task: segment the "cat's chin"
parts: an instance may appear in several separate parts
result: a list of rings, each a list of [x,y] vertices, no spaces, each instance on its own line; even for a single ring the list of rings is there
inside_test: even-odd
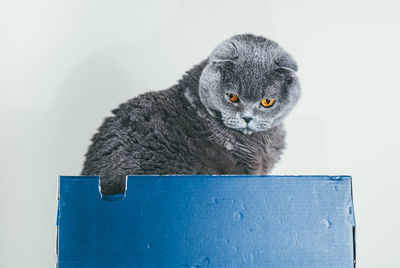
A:
[[[261,132],[269,130],[267,129],[262,130],[260,129],[254,129],[247,127],[245,128],[238,128],[234,129],[236,130],[243,133],[243,134],[250,135],[256,132]]]
[[[247,127],[245,128],[235,129],[237,130],[243,133],[243,134],[250,135],[256,131],[248,127]]]
[[[251,135],[254,131],[250,129],[246,128],[242,130],[243,133],[247,135]]]

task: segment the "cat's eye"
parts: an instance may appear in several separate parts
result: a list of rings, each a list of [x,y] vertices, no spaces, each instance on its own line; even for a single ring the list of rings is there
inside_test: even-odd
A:
[[[238,95],[231,93],[226,93],[227,96],[231,102],[238,102],[239,100],[239,99]]]
[[[274,99],[270,99],[266,98],[267,99],[262,99],[261,101],[261,105],[264,107],[271,107],[275,102],[275,100]]]

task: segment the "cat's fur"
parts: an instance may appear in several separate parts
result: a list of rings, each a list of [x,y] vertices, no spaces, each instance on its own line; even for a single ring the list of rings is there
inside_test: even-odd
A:
[[[107,195],[124,191],[125,176],[131,174],[267,174],[279,159],[285,145],[284,141],[285,133],[282,124],[283,119],[295,105],[300,96],[300,86],[296,75],[297,65],[293,58],[276,43],[263,37],[248,34],[235,36],[220,44],[212,53],[209,58],[189,70],[177,84],[166,90],[145,93],[128,101],[112,111],[114,115],[106,119],[92,139],[92,143],[87,153],[82,175],[100,175],[102,192]],[[270,108],[261,107],[260,102],[262,98],[274,98],[277,102]],[[226,93],[238,94],[240,102],[236,103],[229,102]],[[243,117],[253,118],[247,125]]]

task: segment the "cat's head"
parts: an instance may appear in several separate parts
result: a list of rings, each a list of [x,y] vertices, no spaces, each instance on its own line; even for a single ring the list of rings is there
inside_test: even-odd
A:
[[[199,83],[199,93],[201,101],[211,115],[220,119],[225,126],[249,134],[258,131],[264,131],[281,123],[283,119],[292,109],[299,99],[301,91],[299,82],[296,75],[297,64],[291,55],[286,52],[276,43],[263,37],[254,36],[249,34],[237,35],[221,43],[212,53],[206,66],[202,72]]]

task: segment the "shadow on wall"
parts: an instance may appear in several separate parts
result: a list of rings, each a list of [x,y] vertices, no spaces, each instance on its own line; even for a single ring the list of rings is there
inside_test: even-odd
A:
[[[115,46],[106,48],[92,55],[84,60],[73,69],[66,78],[62,85],[54,105],[54,113],[50,115],[55,130],[53,139],[59,141],[59,147],[62,158],[57,161],[62,164],[58,169],[71,174],[78,174],[81,168],[83,157],[90,142],[90,139],[105,117],[111,115],[110,111],[118,106],[118,104],[137,95],[142,92],[146,91],[146,85],[140,75],[143,70],[139,70],[140,62],[143,61],[143,57],[136,57],[131,53],[132,49],[132,45],[129,44],[117,47]],[[132,63],[132,58],[137,59]]]
[[[173,85],[197,61],[189,58],[177,60],[181,47],[175,46],[173,40],[164,40],[167,36],[159,38],[155,37],[140,43],[126,43],[110,46],[96,52],[79,63],[67,76],[60,89],[53,108],[54,112],[50,116],[54,131],[54,139],[59,143],[58,150],[62,154],[62,159],[57,159],[60,164],[58,172],[64,172],[64,174],[79,174],[85,154],[91,138],[106,116],[111,115],[110,111],[127,100],[147,91],[164,89]],[[182,51],[181,57],[186,57],[190,51]],[[166,50],[160,50],[160,43],[164,44]]]

